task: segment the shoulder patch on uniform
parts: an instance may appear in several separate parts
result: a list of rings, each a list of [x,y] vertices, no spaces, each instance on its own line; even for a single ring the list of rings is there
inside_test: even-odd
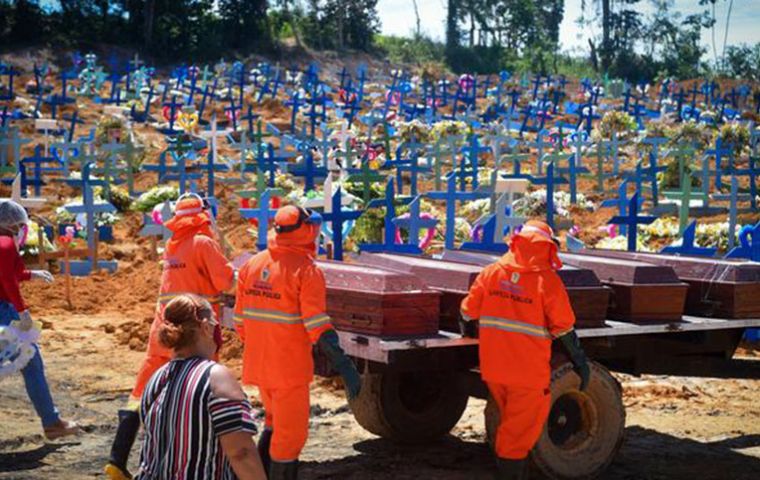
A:
[[[270,272],[268,268],[266,267],[262,269],[261,274],[260,276],[262,281],[268,281],[268,280],[270,276]]]
[[[511,283],[514,284],[518,283],[520,279],[520,273],[518,272],[513,272],[511,275]]]

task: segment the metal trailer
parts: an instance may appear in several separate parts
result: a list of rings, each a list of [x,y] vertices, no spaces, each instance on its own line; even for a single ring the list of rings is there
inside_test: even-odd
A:
[[[732,358],[746,328],[760,327],[760,319],[732,320],[683,316],[683,322],[651,325],[607,321],[603,328],[578,329],[578,334],[592,363],[592,379],[585,393],[578,390],[579,381],[561,347],[553,346],[551,387],[552,405],[548,421],[536,446],[531,453],[531,462],[547,477],[560,479],[585,478],[600,475],[613,460],[623,441],[625,417],[621,386],[609,371],[623,372],[636,375],[644,373],[735,378],[760,378],[760,363],[739,361]],[[364,374],[362,394],[350,404],[357,422],[373,434],[402,443],[422,443],[448,434],[461,418],[470,396],[487,400],[488,392],[478,373],[478,340],[442,330],[436,336],[397,339],[340,331],[341,344]],[[492,442],[499,411],[489,400],[484,415],[488,440]]]

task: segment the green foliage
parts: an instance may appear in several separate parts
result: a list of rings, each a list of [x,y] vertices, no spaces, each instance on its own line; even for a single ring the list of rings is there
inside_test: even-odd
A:
[[[430,62],[445,62],[444,46],[440,43],[436,42],[426,37],[412,39],[394,36],[390,36],[376,35],[374,40],[375,48],[392,62],[397,63],[407,63],[422,64]]]
[[[760,81],[760,42],[752,46],[744,44],[736,46],[728,46],[726,54],[726,73],[734,77],[744,78],[756,81]]]
[[[377,0],[309,0],[308,11],[298,21],[303,32],[305,41],[314,48],[323,49],[339,49],[349,48],[366,51],[370,49],[374,35],[379,32],[380,25],[376,10]]]
[[[179,192],[176,187],[162,185],[164,186],[157,186],[144,193],[134,202],[133,207],[134,210],[139,212],[148,213],[152,211],[155,206],[169,200],[177,200],[179,196]]]

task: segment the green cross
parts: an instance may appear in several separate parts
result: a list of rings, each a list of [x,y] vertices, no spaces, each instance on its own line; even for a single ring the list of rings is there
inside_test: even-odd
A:
[[[385,182],[385,177],[371,168],[368,160],[363,160],[361,167],[361,173],[350,175],[347,180],[352,183],[356,183],[360,182],[363,186],[362,191],[362,197],[365,207],[371,201],[372,183]]]
[[[137,154],[142,154],[145,150],[144,146],[137,147],[131,138],[129,141],[124,144],[124,148],[122,152],[124,160],[126,164],[126,182],[130,195],[134,195],[134,178]]]
[[[689,223],[690,201],[692,197],[691,174],[685,174],[681,176],[681,192],[665,192],[664,195],[667,198],[680,201],[679,212],[679,235],[682,235]]]

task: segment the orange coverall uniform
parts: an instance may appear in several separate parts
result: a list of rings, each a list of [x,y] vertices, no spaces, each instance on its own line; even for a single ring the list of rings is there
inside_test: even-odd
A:
[[[244,344],[242,382],[258,386],[265,409],[265,428],[273,431],[270,449],[271,459],[278,462],[288,462],[298,459],[308,437],[309,403],[309,385],[313,378],[312,347],[324,332],[333,328],[326,311],[326,288],[323,274],[314,262],[315,251],[314,240],[285,245],[281,237],[270,236],[268,249],[252,257],[239,272],[236,298],[235,315],[236,326]]]
[[[136,383],[131,395],[131,401],[139,400],[147,383],[155,371],[168,362],[172,355],[171,350],[161,345],[158,339],[158,332],[163,320],[163,309],[168,302],[179,294],[188,293],[200,296],[208,300],[214,309],[217,318],[221,318],[221,293],[233,287],[234,281],[234,268],[223,254],[210,229],[210,221],[206,212],[186,216],[176,216],[165,224],[174,234],[169,241],[162,260],[163,270],[155,316],[151,326],[146,357],[138,373]],[[221,344],[221,327],[217,326],[216,334]],[[181,201],[176,208],[180,210],[183,206]]]
[[[480,273],[462,304],[462,313],[464,320],[480,320],[479,349],[481,375],[499,409],[501,416],[496,435],[496,455],[502,459],[517,460],[526,458],[540,436],[551,406],[550,383],[551,340],[572,330],[575,319],[565,287],[555,270],[561,268],[556,246],[552,241],[549,227],[540,222],[529,222],[521,233],[511,238],[510,251],[497,262],[487,267]]]

